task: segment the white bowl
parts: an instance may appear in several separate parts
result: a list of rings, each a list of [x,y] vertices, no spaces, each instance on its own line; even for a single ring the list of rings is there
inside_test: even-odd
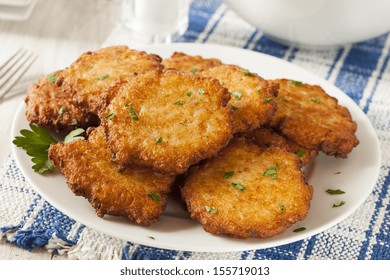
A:
[[[369,39],[376,37],[390,31],[390,0],[224,0],[238,15],[260,29],[264,34],[276,41],[290,45],[305,47],[326,47],[339,46]]]

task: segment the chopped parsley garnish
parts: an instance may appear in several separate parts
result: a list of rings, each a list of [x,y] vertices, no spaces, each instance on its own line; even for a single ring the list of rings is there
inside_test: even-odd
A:
[[[187,125],[187,122],[180,122],[179,124],[183,125]]]
[[[110,113],[104,116],[105,119],[113,120],[115,118],[115,114],[114,113]]]
[[[65,137],[63,142],[66,144],[79,139],[82,140],[86,139],[82,136],[79,136],[86,131],[85,130],[81,128],[79,128],[72,131]]]
[[[285,210],[285,208],[284,204],[279,204],[279,209],[280,209],[283,214]]]
[[[254,74],[247,70],[246,71],[242,71],[242,73],[246,76],[251,76]]]
[[[302,82],[301,81],[291,80],[289,81],[296,86],[301,86],[302,84]]]
[[[241,100],[242,95],[241,92],[237,91],[233,91],[232,93],[231,91],[231,95],[235,97],[237,100]]]
[[[192,96],[192,92],[187,92],[187,94],[185,94],[189,97],[191,97]]]
[[[263,103],[267,103],[271,101],[272,101],[273,98],[271,97],[267,97],[263,98]]]
[[[59,110],[59,114],[62,115],[67,112],[69,111],[64,107],[61,107]]]
[[[193,73],[195,73],[199,70],[196,68],[192,68],[191,71]]]
[[[342,201],[338,204],[333,204],[332,208],[333,207],[334,208],[343,206],[346,202],[344,201]]]
[[[31,159],[34,164],[32,167],[34,171],[40,174],[54,170],[54,164],[48,157],[48,150],[51,144],[58,143],[44,128],[39,125],[30,124],[31,130],[24,129],[20,131],[21,136],[16,136],[12,143],[21,148],[25,150],[27,154],[31,157]]]
[[[96,78],[99,80],[104,80],[110,76],[107,74],[103,74],[105,75],[99,76]]]
[[[130,104],[126,104],[125,107],[129,108],[131,117],[133,118],[131,119],[138,120],[139,120],[139,118],[134,109]]]
[[[204,207],[206,211],[207,212],[212,214],[216,214],[217,213],[217,209],[209,206],[207,205],[204,206]]]
[[[302,227],[298,228],[292,231],[294,232],[298,233],[296,232],[301,232],[307,229],[305,227]]]
[[[270,177],[273,179],[276,179],[278,177],[278,173],[277,173],[280,169],[280,167],[277,163],[275,167],[272,167],[266,170],[263,174],[263,176]]]
[[[203,89],[199,89],[198,92],[200,94],[204,94],[205,92],[205,90]]]
[[[148,192],[148,195],[154,200],[158,202],[162,201],[161,200],[160,196],[157,194],[153,192]]]
[[[57,78],[57,76],[55,75],[50,75],[46,78],[48,78],[49,82],[54,83],[56,82]]]
[[[327,189],[326,192],[327,193],[331,195],[338,195],[345,194],[345,192],[339,189]]]
[[[239,183],[231,183],[231,184],[234,188],[238,190],[243,191],[245,190],[245,186]]]
[[[177,101],[173,104],[178,105],[183,105],[184,103],[184,101],[180,100],[178,101]]]
[[[148,238],[155,240],[155,237],[151,236],[148,236]]]
[[[306,153],[302,151],[298,151],[297,153],[296,151],[296,155],[299,157],[303,157]]]
[[[256,92],[257,93],[259,94],[261,89],[257,89]]]
[[[160,135],[160,137],[155,138],[155,143],[157,144],[162,142],[163,140],[163,139]]]
[[[229,172],[225,172],[224,177],[224,179],[228,179],[232,177],[234,175],[234,171],[227,171]]]
[[[321,103],[321,100],[318,98],[314,97],[310,97],[309,99],[314,102],[319,103]]]
[[[233,106],[230,108],[234,111],[238,110],[239,108],[240,107]]]

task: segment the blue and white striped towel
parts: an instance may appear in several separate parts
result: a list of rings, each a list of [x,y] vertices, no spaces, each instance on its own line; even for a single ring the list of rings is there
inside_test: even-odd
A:
[[[111,237],[84,226],[61,213],[44,200],[26,181],[17,166],[12,155],[0,173],[0,236],[17,246],[27,249],[44,246],[48,249],[60,253],[66,253],[70,258],[81,259],[350,259],[390,259],[390,238],[389,234],[390,222],[389,186],[390,180],[389,172],[390,162],[390,99],[386,96],[390,91],[390,35],[386,34],[374,39],[336,49],[320,51],[311,51],[284,46],[271,41],[258,30],[240,18],[219,0],[192,1],[190,13],[190,26],[180,41],[189,42],[222,44],[255,50],[284,59],[307,69],[334,84],[350,96],[367,115],[376,130],[381,143],[383,155],[380,177],[373,191],[362,206],[350,217],[328,230],[309,238],[290,244],[266,249],[226,253],[204,253],[158,249],[131,243]],[[122,40],[127,36],[116,36],[122,32],[119,25],[107,41],[106,45],[129,43]]]

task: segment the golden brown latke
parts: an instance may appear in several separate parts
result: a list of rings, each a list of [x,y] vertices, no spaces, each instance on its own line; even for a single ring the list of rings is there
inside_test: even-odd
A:
[[[35,83],[29,87],[27,96],[25,97],[26,109],[25,113],[27,120],[31,123],[36,123],[57,132],[67,132],[79,127],[86,128],[90,126],[97,126],[99,122],[97,115],[85,113],[73,104],[69,92],[66,92],[62,86],[63,78],[63,71],[61,70],[50,74],[41,78]]]
[[[222,85],[228,89],[232,96],[228,104],[228,105],[233,111],[233,132],[246,132],[251,131],[267,123],[276,109],[274,99],[277,94],[277,86],[274,84],[265,80],[256,74],[252,73],[245,69],[234,65],[220,65],[198,73],[200,76],[211,77],[218,79]]]
[[[286,138],[277,132],[270,128],[264,127],[260,127],[251,133],[249,137],[253,138],[254,143],[264,148],[267,147],[272,147],[274,146],[282,148],[292,153],[296,154],[303,165],[307,165],[313,157],[314,157],[319,153],[315,150],[307,149],[301,146]]]
[[[232,136],[231,127],[231,110],[226,105],[230,97],[226,89],[220,85],[216,79],[206,78],[172,69],[165,70],[155,70],[139,75],[128,81],[123,80],[120,84],[110,89],[117,91],[117,96],[99,113],[104,127],[109,146],[113,153],[113,160],[123,166],[130,164],[137,164],[150,167],[163,172],[183,173],[192,165],[203,159],[216,155],[220,149],[227,145]]]
[[[133,166],[128,168],[122,172],[118,172],[117,166],[111,160],[111,152],[107,146],[105,139],[103,127],[98,127],[91,132],[87,140],[78,140],[65,144],[62,142],[51,146],[49,150],[49,156],[60,169],[67,179],[67,183],[71,190],[77,195],[85,197],[96,210],[97,215],[102,217],[106,214],[125,217],[138,224],[146,226],[158,221],[165,208],[167,201],[167,194],[170,192],[174,177],[160,174],[146,168]]]
[[[73,100],[75,104],[82,108],[87,112],[91,112],[97,114],[99,110],[99,101],[104,90],[110,86],[114,85],[119,79],[134,75],[134,73],[143,73],[153,69],[159,69],[163,67],[161,63],[162,59],[158,56],[153,54],[149,54],[143,51],[132,50],[125,46],[114,46],[101,49],[94,52],[87,52],[83,54],[65,70],[65,76],[64,85],[73,95]]]
[[[300,169],[299,161],[295,155],[277,147],[262,149],[256,145],[247,143],[241,139],[232,141],[217,157],[208,160],[198,168],[194,168],[181,189],[182,194],[192,218],[198,220],[206,231],[215,234],[223,234],[238,238],[246,238],[250,237],[267,238],[283,232],[287,228],[296,222],[304,219],[308,212],[313,191],[311,186],[305,183],[304,177]]]
[[[278,108],[272,117],[269,125],[281,132],[284,136],[307,149],[320,150],[328,155],[342,158],[346,158],[348,154],[359,142],[355,135],[357,127],[356,123],[352,121],[351,115],[348,109],[338,104],[337,99],[328,95],[320,86],[302,83],[285,79],[274,80],[275,83],[279,84],[279,94],[276,100]]]
[[[200,71],[208,69],[222,64],[220,60],[216,59],[210,59],[204,58],[200,56],[193,56],[180,52],[174,52],[170,58],[161,61],[165,68],[174,68],[182,71],[196,73]]]

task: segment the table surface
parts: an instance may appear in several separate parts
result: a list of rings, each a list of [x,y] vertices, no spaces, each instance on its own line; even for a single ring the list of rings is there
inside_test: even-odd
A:
[[[83,52],[99,48],[108,36],[120,19],[122,1],[114,0],[85,0],[81,1],[73,0],[39,0],[30,18],[25,21],[10,21],[0,20],[0,58],[6,57],[18,48],[25,47],[36,53],[38,57],[34,64],[19,82],[0,102],[0,110],[1,114],[0,125],[0,166],[3,166],[11,150],[10,131],[14,113],[19,105],[23,102],[27,87],[41,76],[51,71],[63,68],[68,65]],[[39,259],[43,260],[58,259],[65,259],[67,257],[49,254],[45,249],[35,249],[31,252],[12,246],[2,239],[0,245],[0,259]]]

